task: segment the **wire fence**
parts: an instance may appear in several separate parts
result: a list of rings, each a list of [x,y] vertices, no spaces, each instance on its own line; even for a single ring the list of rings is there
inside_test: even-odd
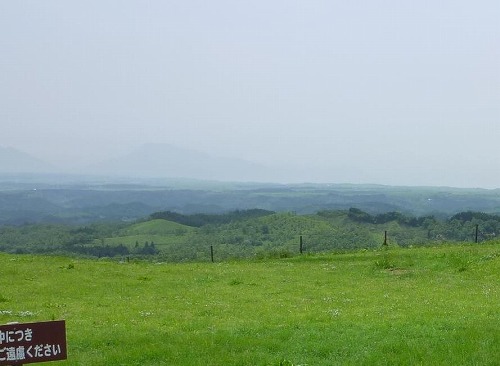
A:
[[[253,236],[238,236],[238,239],[227,238],[189,245],[185,243],[163,245],[159,244],[160,256],[166,260],[176,261],[186,261],[193,260],[217,262],[229,259],[250,258],[260,258],[277,257],[282,258],[311,253],[317,253],[341,250],[367,249],[394,246],[403,247],[437,245],[444,243],[478,243],[496,238],[489,233],[481,232],[477,224],[473,231],[465,235],[451,235],[447,237],[443,234],[430,231],[414,231],[396,230],[392,232],[388,230],[373,232],[308,233],[290,236],[278,242],[267,242],[262,243]]]

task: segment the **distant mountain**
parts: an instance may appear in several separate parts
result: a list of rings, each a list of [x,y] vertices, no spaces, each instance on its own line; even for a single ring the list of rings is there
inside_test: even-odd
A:
[[[0,174],[5,173],[9,174],[16,173],[44,173],[55,172],[57,169],[52,165],[28,154],[10,147],[4,147],[0,146]]]
[[[235,158],[218,157],[197,151],[178,147],[167,144],[145,144],[130,153],[114,159],[88,167],[88,173],[112,176],[188,178],[208,180],[237,181],[268,181],[273,178],[274,169],[269,168],[258,164]]]

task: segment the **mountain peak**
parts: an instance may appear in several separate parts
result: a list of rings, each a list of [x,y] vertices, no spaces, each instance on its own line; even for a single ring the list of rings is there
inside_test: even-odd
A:
[[[11,147],[6,147],[0,146],[0,173],[44,173],[53,172],[57,170],[54,166],[46,162],[31,155]]]
[[[153,143],[141,145],[126,155],[89,167],[95,173],[109,175],[154,177],[185,178],[212,180],[237,181],[262,181],[269,174],[269,169],[258,164],[235,158],[217,157],[207,153],[168,144]]]

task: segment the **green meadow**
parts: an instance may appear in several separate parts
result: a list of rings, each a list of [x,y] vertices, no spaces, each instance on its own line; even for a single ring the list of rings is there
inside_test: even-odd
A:
[[[296,255],[288,258],[272,258],[231,261],[186,263],[104,260],[49,256],[0,254],[0,323],[25,322],[65,319],[67,328],[68,360],[52,363],[63,365],[397,365],[498,365],[500,355],[500,242],[477,244],[445,244],[433,247],[403,248],[393,247],[332,253]]]

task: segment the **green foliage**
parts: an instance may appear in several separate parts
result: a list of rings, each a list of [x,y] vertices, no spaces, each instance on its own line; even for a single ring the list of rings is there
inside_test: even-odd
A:
[[[432,216],[417,217],[409,216],[405,215],[400,212],[395,212],[395,211],[383,213],[372,215],[357,208],[350,208],[348,212],[348,217],[353,221],[362,223],[385,224],[391,222],[396,222],[402,225],[414,227],[418,227],[422,226],[425,222],[434,221],[434,217]]]
[[[0,227],[0,251],[15,253],[71,253],[84,256],[107,257],[137,257],[158,255],[161,260],[170,262],[189,261],[211,261],[211,247],[217,261],[240,258],[265,258],[297,255],[302,241],[302,252],[313,253],[326,251],[368,248],[378,248],[384,241],[384,232],[388,232],[388,245],[402,247],[439,244],[446,241],[471,242],[475,240],[475,232],[477,226],[479,242],[492,239],[500,232],[500,216],[470,212],[460,213],[446,220],[439,220],[431,216],[413,217],[396,212],[391,212],[373,215],[356,208],[352,208],[347,211],[322,211],[312,215],[299,215],[292,213],[271,213],[261,210],[236,211],[222,215],[178,215],[186,222],[198,222],[202,216],[206,223],[198,228],[159,218],[131,223],[102,223],[79,226],[55,225],[25,225],[14,227]],[[172,212],[166,215],[176,217]]]
[[[172,235],[181,236],[194,231],[192,227],[181,224],[163,219],[153,219],[148,221],[136,223],[129,226],[124,229],[119,234],[125,236],[138,235]]]
[[[490,221],[490,220],[498,222],[500,221],[500,216],[496,215],[489,214],[482,212],[478,212],[469,211],[465,212],[461,212],[454,215],[449,219],[452,220],[457,220],[463,223],[468,221],[472,221],[475,219],[481,221]]]
[[[158,212],[151,214],[150,219],[161,219],[179,223],[184,225],[196,227],[213,224],[223,224],[235,221],[241,221],[273,214],[275,212],[261,209],[250,209],[246,210],[238,210],[223,214],[200,214],[184,215],[176,212],[166,211]]]
[[[375,223],[375,218],[371,215],[357,208],[350,208],[349,210],[348,217],[352,220],[357,222],[368,223]]]
[[[392,255],[388,247],[382,247],[380,251],[375,262],[375,268],[378,269],[391,269],[395,268],[395,265],[393,261]]]

